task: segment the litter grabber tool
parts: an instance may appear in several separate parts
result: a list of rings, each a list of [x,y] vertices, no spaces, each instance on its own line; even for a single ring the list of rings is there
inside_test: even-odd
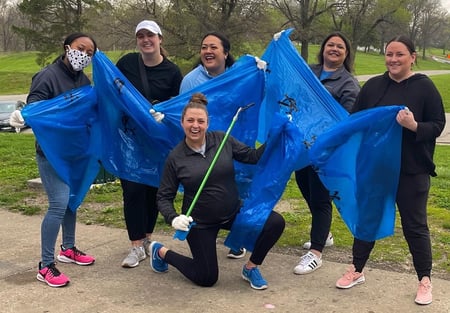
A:
[[[254,105],[254,103],[251,103],[243,107],[239,107],[232,119],[232,121],[227,130],[224,137],[221,142],[217,151],[214,156],[213,160],[209,166],[205,175],[185,215],[189,217],[203,189],[211,172],[214,167],[227,140],[235,123],[237,120],[240,113]],[[196,222],[191,222],[189,226],[187,231],[180,230],[176,230],[176,231],[173,237],[174,239],[185,240],[188,234],[190,229]]]

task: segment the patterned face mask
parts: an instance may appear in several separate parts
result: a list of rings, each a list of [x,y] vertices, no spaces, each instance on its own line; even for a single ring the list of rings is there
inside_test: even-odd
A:
[[[74,49],[67,45],[66,48],[66,53],[68,60],[72,67],[74,71],[80,71],[87,67],[91,62],[91,57],[85,52]]]

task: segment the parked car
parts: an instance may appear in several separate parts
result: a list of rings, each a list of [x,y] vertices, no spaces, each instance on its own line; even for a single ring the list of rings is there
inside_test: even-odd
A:
[[[11,113],[17,109],[20,110],[24,107],[24,102],[19,100],[20,101],[12,100],[0,100],[0,131],[14,131],[14,128],[9,124],[9,120]]]

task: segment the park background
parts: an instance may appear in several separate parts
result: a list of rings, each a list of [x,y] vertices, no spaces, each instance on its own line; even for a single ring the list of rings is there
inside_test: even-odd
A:
[[[295,30],[291,37],[301,55],[310,63],[315,63],[320,41],[331,30],[341,30],[351,39],[356,52],[355,75],[370,75],[382,73],[385,69],[382,53],[385,41],[397,33],[404,33],[413,38],[418,48],[419,58],[415,71],[438,70],[450,70],[450,64],[446,63],[450,36],[448,7],[436,0],[408,1],[249,1],[0,1],[1,30],[0,59],[0,95],[27,94],[33,74],[52,61],[61,49],[62,38],[72,31],[81,30],[91,33],[98,41],[100,49],[115,63],[121,55],[134,49],[134,27],[142,19],[154,19],[162,26],[164,37],[163,46],[169,51],[171,59],[180,66],[184,74],[192,67],[197,57],[201,38],[206,31],[219,29],[230,37],[232,44],[232,53],[236,58],[247,53],[260,56],[275,32],[294,26]],[[46,198],[42,190],[31,188],[27,181],[38,176],[34,150],[34,136],[30,134],[0,133],[0,208],[28,215],[45,214]],[[435,156],[438,177],[433,178],[429,204],[429,220],[432,238],[435,274],[450,280],[450,146],[438,145]],[[287,221],[287,227],[276,249],[283,253],[301,255],[301,244],[309,239],[310,214],[294,180],[290,180],[281,200],[275,209],[281,212]],[[79,210],[79,222],[124,228],[121,188],[116,181],[93,187]],[[413,272],[410,256],[397,218],[396,235],[379,241],[373,253],[370,265],[402,271]],[[332,230],[335,237],[335,246],[325,250],[324,258],[333,261],[348,262],[351,254],[352,237],[335,209]],[[450,112],[450,74],[431,76],[443,98],[446,112]],[[156,232],[170,233],[171,229],[159,218]],[[16,6],[22,6],[23,13]]]

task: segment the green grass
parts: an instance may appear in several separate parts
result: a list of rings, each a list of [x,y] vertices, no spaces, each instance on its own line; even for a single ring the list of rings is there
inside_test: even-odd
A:
[[[36,62],[37,52],[21,52],[19,53],[7,53],[0,54],[0,95],[17,94],[25,94],[28,92],[32,76],[41,69]],[[367,53],[357,52],[355,59],[355,75],[379,74],[385,71],[384,60],[383,56],[375,53]],[[431,59],[423,60],[419,56],[418,64],[414,69],[418,71],[431,70],[450,70],[450,64],[445,64],[433,61]],[[186,60],[174,57],[170,57],[180,68],[184,75],[193,67],[193,60]],[[119,58],[130,51],[104,51],[113,63],[117,62]],[[319,46],[315,45],[309,45],[309,63],[316,63]],[[90,76],[93,68],[87,67],[86,72]],[[442,83],[442,87],[446,87],[448,92],[448,85]],[[437,55],[436,50],[433,54]],[[433,81],[436,78],[432,77]],[[262,51],[264,49],[257,49]]]
[[[27,184],[27,180],[38,177],[34,148],[34,136],[30,134],[0,133],[0,159],[2,166],[0,170],[0,208],[26,214],[45,214],[47,203],[46,196],[42,190],[30,188]],[[445,278],[450,277],[450,167],[450,146],[437,146],[435,156],[438,176],[432,179],[428,209],[434,256],[434,272]],[[288,253],[295,251],[298,255],[302,243],[308,240],[311,221],[311,215],[296,185],[295,180],[291,179],[288,183],[279,204],[276,209],[283,214],[286,221],[286,228],[276,247],[277,251]],[[118,182],[113,182],[97,186],[90,190],[78,211],[78,221],[87,224],[94,224],[120,228],[125,228],[122,210],[122,195],[120,186]],[[394,269],[412,271],[411,258],[397,218],[395,234],[378,242],[371,256],[370,265],[375,266],[379,265],[390,266]],[[336,260],[342,260],[343,255],[348,262],[351,252],[352,236],[334,208],[332,228],[335,240],[335,247],[325,249],[326,259],[332,259],[339,255]],[[155,232],[172,233],[172,229],[159,216]],[[181,204],[181,196],[176,199],[175,207],[180,208]],[[227,232],[221,232],[220,236],[224,238]]]

